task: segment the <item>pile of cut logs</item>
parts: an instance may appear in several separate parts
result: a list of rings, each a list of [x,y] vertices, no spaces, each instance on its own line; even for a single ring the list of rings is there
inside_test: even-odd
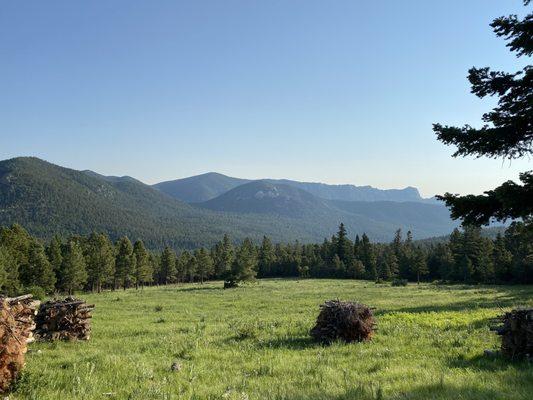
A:
[[[94,305],[89,305],[84,301],[70,296],[62,300],[54,300],[48,301],[42,304],[35,319],[37,326],[35,332],[36,337],[41,340],[53,341],[54,340],[87,340],[90,338],[91,326],[90,322],[92,310],[94,309]]]
[[[13,298],[0,298],[0,392],[6,391],[17,378],[24,365],[24,355],[27,350],[27,344],[34,341],[32,330],[36,327],[33,320],[40,302],[32,299],[32,295],[25,295]]]
[[[372,309],[366,305],[355,302],[348,302],[336,300],[330,300],[320,306],[321,310],[317,318],[316,325],[310,332],[313,339],[322,343],[327,344],[339,339],[346,342],[363,341],[371,339],[375,328],[375,321],[373,315]]]
[[[490,329],[494,331],[502,337],[501,352],[505,355],[512,358],[533,358],[533,308],[525,309],[526,308],[513,310],[502,315],[496,320],[502,324]]]

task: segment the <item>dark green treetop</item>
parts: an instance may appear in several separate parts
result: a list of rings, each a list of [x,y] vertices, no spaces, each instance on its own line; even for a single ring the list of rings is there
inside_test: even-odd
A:
[[[471,84],[471,90],[477,97],[495,96],[499,98],[497,106],[491,111],[484,114],[482,119],[485,124],[480,129],[468,125],[457,127],[434,124],[433,129],[440,141],[447,145],[457,146],[454,156],[468,156],[513,159],[532,156],[533,152],[533,66],[527,65],[522,70],[512,73],[492,70],[488,67],[470,69],[468,77]],[[533,170],[520,174],[521,184],[509,181],[494,189],[486,191],[483,195],[473,195],[461,196],[448,193],[438,197],[450,207],[453,218],[460,218],[467,224],[483,225],[489,223],[491,219],[501,220],[521,218],[527,220],[531,219],[533,212]],[[523,56],[530,57],[533,52],[533,12],[521,19],[514,15],[497,18],[490,24],[496,34],[508,41],[507,46],[519,57]],[[523,4],[528,5],[530,0],[526,0]]]

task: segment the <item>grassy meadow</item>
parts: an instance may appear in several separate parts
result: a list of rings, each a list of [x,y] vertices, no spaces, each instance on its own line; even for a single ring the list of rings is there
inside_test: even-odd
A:
[[[531,399],[533,391],[533,365],[526,362],[510,362],[497,356],[483,356],[484,349],[498,349],[498,337],[488,330],[491,318],[514,306],[533,305],[533,287],[517,286],[438,286],[425,284],[394,287],[361,281],[336,280],[262,280],[246,287],[223,291],[221,282],[161,287],[83,295],[90,302],[95,304],[92,338],[87,342],[34,343],[30,347],[25,372],[9,399],[59,400],[68,399],[281,399],[292,400],[315,399],[335,400],[354,399]],[[308,333],[319,311],[319,304],[333,298],[359,301],[375,307],[378,330],[372,342],[349,344],[336,343],[326,347],[311,342]],[[182,369],[174,373],[170,367],[176,360]]]

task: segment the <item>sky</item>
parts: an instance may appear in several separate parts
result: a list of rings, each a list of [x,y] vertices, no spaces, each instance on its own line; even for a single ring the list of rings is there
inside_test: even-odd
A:
[[[489,24],[496,16],[526,12],[521,0],[447,0],[319,1],[307,0],[141,1],[97,0],[88,2],[27,0],[0,3],[0,159],[33,155],[72,169],[90,169],[106,175],[130,175],[149,184],[212,171],[245,178],[280,178],[329,183],[347,183],[385,188],[417,187],[426,198],[437,193],[479,193],[532,168],[531,160],[452,159],[453,149],[436,141],[431,123],[481,126],[480,116],[496,102],[472,96],[466,76],[470,66],[484,66],[513,71],[529,60],[517,59],[492,32]]]

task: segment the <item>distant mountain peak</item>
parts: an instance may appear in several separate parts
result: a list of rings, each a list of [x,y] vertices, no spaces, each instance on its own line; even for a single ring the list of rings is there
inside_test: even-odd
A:
[[[265,180],[260,180],[246,183],[230,190],[214,199],[198,204],[204,207],[214,210],[247,213],[275,214],[296,217],[311,213],[323,205],[322,201],[311,194],[307,192],[289,185],[273,183]]]

